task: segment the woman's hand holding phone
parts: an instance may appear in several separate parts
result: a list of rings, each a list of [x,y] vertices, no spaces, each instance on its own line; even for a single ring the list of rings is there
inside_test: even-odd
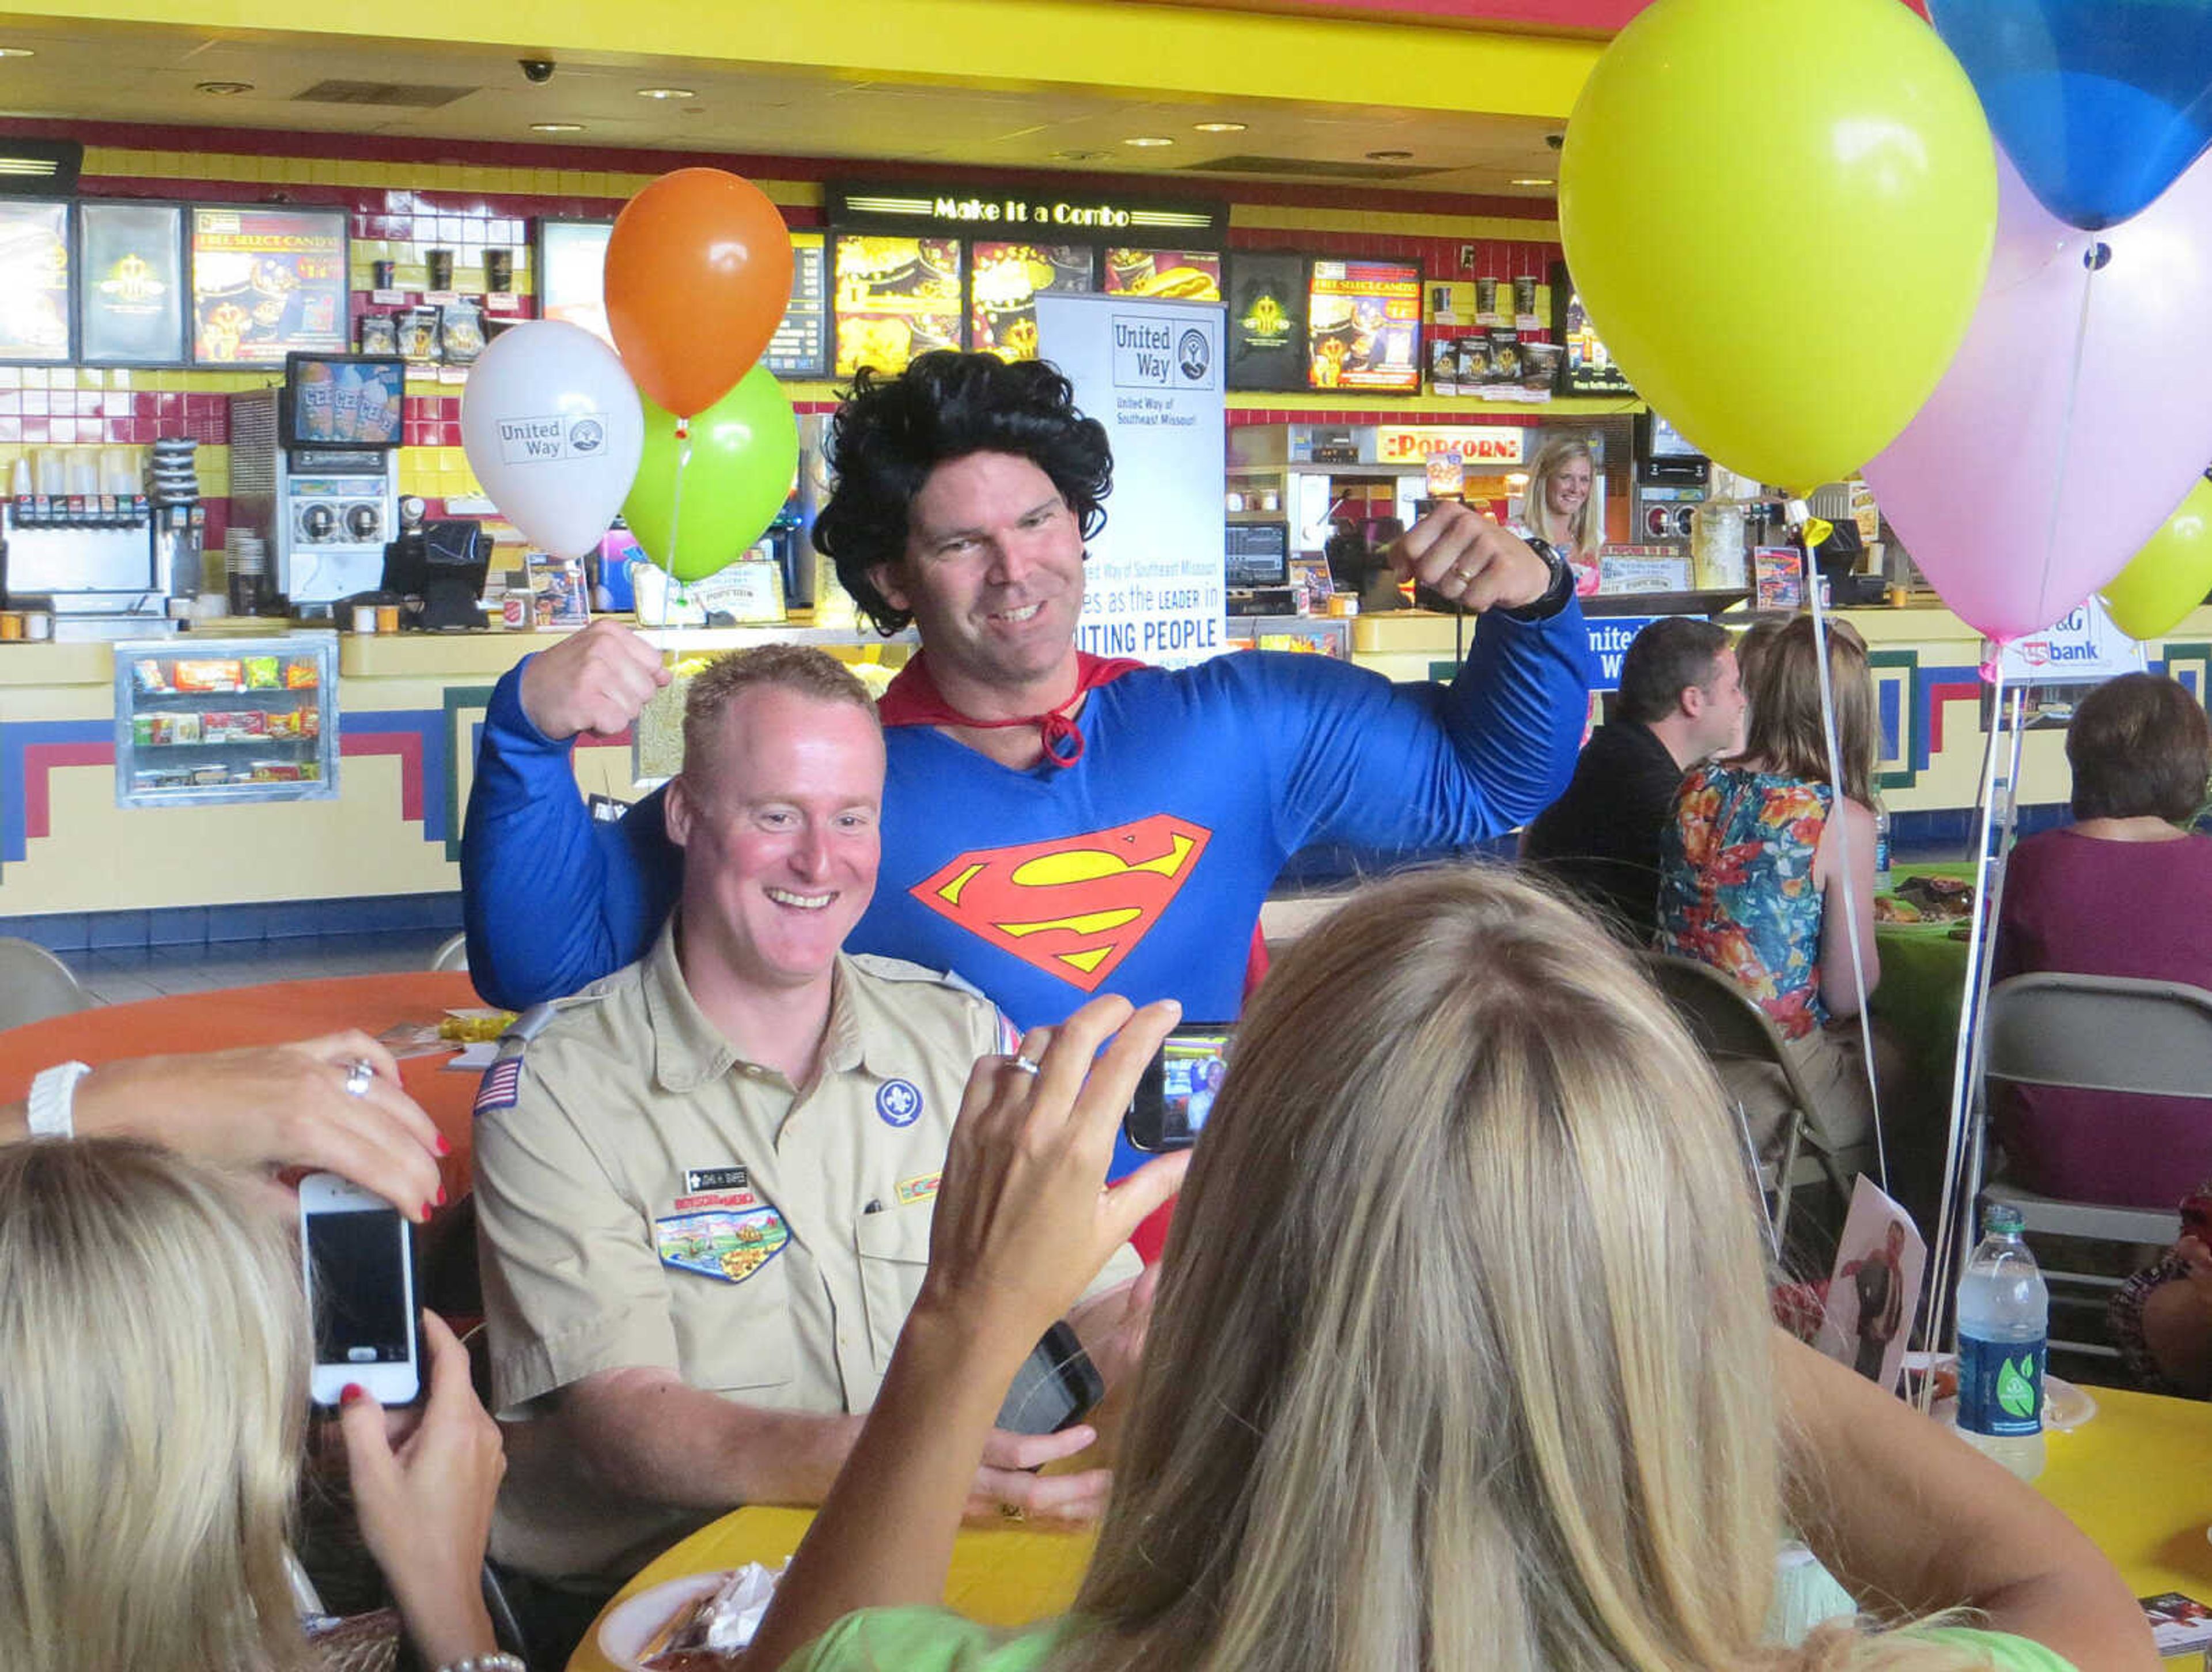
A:
[[[411,1638],[427,1664],[438,1665],[497,1650],[481,1593],[481,1572],[496,1493],[506,1468],[500,1431],[473,1392],[466,1349],[441,1319],[425,1310],[420,1327],[429,1356],[428,1395],[419,1422],[396,1450],[387,1436],[383,1408],[368,1393],[350,1389],[339,1413],[359,1523],[365,1542],[389,1583]]]

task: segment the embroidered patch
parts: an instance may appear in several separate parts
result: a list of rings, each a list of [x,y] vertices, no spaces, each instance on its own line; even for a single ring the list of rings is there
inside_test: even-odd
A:
[[[920,1118],[924,1108],[923,1099],[918,1088],[910,1081],[902,1079],[893,1079],[884,1081],[876,1093],[874,1105],[877,1114],[887,1125],[899,1128],[909,1128]]]
[[[720,1209],[672,1215],[654,1220],[655,1245],[663,1264],[734,1284],[753,1276],[789,1243],[790,1231],[778,1210],[764,1207],[743,1212]]]
[[[522,1058],[516,1056],[497,1061],[484,1073],[473,1104],[472,1114],[478,1116],[514,1107],[518,1101],[520,1076],[522,1067]]]
[[[901,1206],[907,1206],[933,1198],[939,1193],[942,1173],[933,1172],[900,1182],[895,1187],[896,1199]]]

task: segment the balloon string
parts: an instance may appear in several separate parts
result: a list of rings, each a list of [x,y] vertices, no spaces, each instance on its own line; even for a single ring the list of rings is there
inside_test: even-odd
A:
[[[678,419],[675,434],[678,444],[674,458],[668,541],[664,562],[669,572],[679,606],[688,597],[686,587],[678,571],[683,480],[691,455],[688,419]]]
[[[1802,558],[1802,575],[1814,625],[1815,656],[1832,793],[1831,817],[1836,823],[1839,879],[1842,889],[1850,961],[1856,1003],[1863,1063],[1866,1075],[1878,1178],[1885,1192],[1890,1189],[1866,976],[1853,878],[1850,824],[1843,813],[1846,794],[1829,660],[1829,633],[1820,586],[1802,502],[1791,501],[1790,512]]]
[[[1990,888],[1992,853],[2008,845],[2012,825],[2010,787],[2017,779],[2022,692],[2014,690],[2009,729],[2004,705],[2005,683],[2001,658],[1991,659],[1991,717],[1979,802],[1981,814],[1966,970],[1962,983],[1942,1184],[1933,1253],[1929,1307],[1921,1339],[1925,1348],[1938,1351],[1945,1335],[1945,1309],[1950,1299],[1950,1275],[1972,1221],[1972,1195],[1979,1193],[1978,1162],[1968,1163],[1969,1150],[1979,1153],[1981,1134],[1971,1120],[1972,1088],[1980,1083],[1985,1043],[1986,999],[1993,968],[1993,938],[1997,904]],[[2009,771],[2001,781],[1998,763],[2008,728],[2012,747]],[[1932,1389],[1923,1383],[1917,1401],[1924,1412],[1932,1401]],[[1999,781],[2008,786],[2000,811]],[[1996,866],[1997,890],[2002,890],[2002,868]]]
[[[2099,264],[2094,259],[2098,246],[2093,242],[2085,265],[2082,293],[2073,356],[2067,384],[2058,450],[2051,478],[2050,505],[2046,520],[2045,549],[2034,599],[2037,621],[2048,621],[2082,600],[2076,599],[2064,600],[2063,609],[2052,610],[2049,593],[2071,448],[2072,432],[2081,374],[2084,365],[2093,291]]]

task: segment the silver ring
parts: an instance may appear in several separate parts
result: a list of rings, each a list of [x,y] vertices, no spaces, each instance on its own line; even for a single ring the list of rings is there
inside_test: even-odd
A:
[[[356,1058],[349,1063],[343,1089],[346,1094],[356,1097],[365,1097],[375,1078],[375,1069],[371,1061],[364,1058]]]
[[[1008,1067],[1034,1078],[1041,1073],[1041,1065],[1024,1055],[1017,1055],[1008,1059]]]

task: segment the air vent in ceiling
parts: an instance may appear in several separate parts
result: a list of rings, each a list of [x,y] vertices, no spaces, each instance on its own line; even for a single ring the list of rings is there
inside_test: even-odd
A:
[[[1450,171],[1448,167],[1247,155],[1235,155],[1183,165],[1182,172],[1224,173],[1259,175],[1283,175],[1367,180],[1393,180],[1419,178]]]
[[[478,90],[473,88],[428,86],[411,83],[385,83],[331,79],[319,82],[295,95],[293,101],[422,109],[440,108]]]

